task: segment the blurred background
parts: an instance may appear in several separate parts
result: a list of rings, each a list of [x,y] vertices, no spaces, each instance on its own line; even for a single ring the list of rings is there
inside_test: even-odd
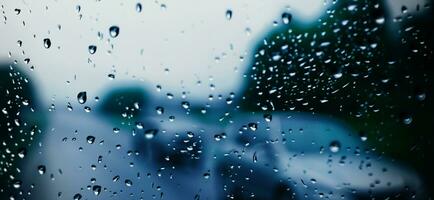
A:
[[[348,199],[432,199],[434,110],[432,105],[433,83],[432,55],[433,35],[432,1],[428,0],[381,0],[315,1],[277,0],[265,2],[257,0],[243,1],[79,1],[69,2],[47,1],[39,2],[6,0],[0,3],[1,16],[0,25],[0,90],[2,94],[0,105],[0,195],[1,199]]]

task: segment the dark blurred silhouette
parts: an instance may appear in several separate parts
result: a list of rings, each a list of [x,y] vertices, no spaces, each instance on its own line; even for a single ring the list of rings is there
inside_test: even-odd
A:
[[[385,1],[373,0],[366,0],[337,1],[335,7],[327,11],[327,14],[310,27],[303,24],[291,23],[274,31],[263,40],[258,47],[250,70],[247,75],[246,86],[241,106],[244,111],[285,111],[308,112],[329,115],[342,120],[361,133],[354,137],[368,137],[367,141],[377,152],[397,159],[417,169],[419,173],[424,175],[429,188],[434,188],[432,182],[434,165],[430,158],[434,154],[433,142],[434,122],[433,96],[433,65],[432,61],[433,29],[432,4],[418,5],[416,13],[406,13],[406,6],[402,7],[403,14],[397,18],[391,18],[385,6]]]
[[[1,151],[0,164],[1,168],[0,173],[0,199],[8,199],[14,196],[18,192],[22,182],[20,178],[21,167],[27,154],[35,143],[41,131],[41,127],[44,122],[44,114],[37,113],[39,103],[35,95],[36,91],[31,80],[21,69],[19,65],[12,63],[0,63],[0,90],[1,94],[0,103],[0,108],[2,112],[0,115],[0,153]]]

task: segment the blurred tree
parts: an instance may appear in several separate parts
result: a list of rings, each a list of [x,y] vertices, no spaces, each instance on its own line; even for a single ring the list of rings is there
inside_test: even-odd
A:
[[[326,14],[312,25],[298,24],[294,22],[286,23],[290,19],[297,19],[288,13],[282,15],[283,25],[264,38],[257,48],[250,70],[246,75],[247,81],[240,105],[241,109],[247,111],[289,111],[317,113],[332,116],[342,120],[361,133],[358,137],[366,138],[373,151],[401,160],[414,167],[429,180],[434,179],[432,170],[434,166],[430,158],[433,154],[434,111],[432,102],[433,86],[432,52],[433,36],[432,3],[417,6],[418,11],[423,13],[408,14],[403,6],[403,14],[397,18],[391,18],[385,6],[385,2],[378,0],[352,0],[350,1],[336,1],[334,7],[328,10]],[[433,188],[431,181],[427,181],[429,187]]]
[[[0,99],[0,107],[1,111],[0,118],[0,168],[0,199],[10,199],[12,195],[16,199],[22,192],[20,176],[21,167],[36,138],[41,131],[41,126],[44,121],[44,115],[40,113],[36,113],[36,107],[39,105],[35,95],[35,91],[31,81],[25,73],[20,70],[20,66],[10,63],[0,63],[0,91],[2,96]]]

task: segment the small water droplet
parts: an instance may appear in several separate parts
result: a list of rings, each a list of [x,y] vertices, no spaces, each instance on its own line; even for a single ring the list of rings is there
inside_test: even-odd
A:
[[[410,125],[412,123],[413,119],[411,115],[412,114],[406,113],[402,113],[401,116],[401,121],[406,125]]]
[[[227,10],[226,13],[226,18],[227,20],[231,20],[232,18],[233,13],[232,10]]]
[[[380,17],[379,17],[374,21],[378,24],[384,24],[385,20],[386,19],[382,16]]]
[[[28,151],[24,148],[22,148],[18,150],[18,157],[20,158],[24,158],[26,156],[27,152]]]
[[[130,187],[134,184],[133,183],[131,180],[127,179],[125,181],[125,185],[129,187]]]
[[[98,196],[101,192],[101,186],[97,185],[94,185],[92,189],[95,195]]]
[[[339,142],[337,141],[332,141],[329,146],[330,151],[334,153],[337,153],[340,149],[341,146]]]
[[[288,24],[290,23],[292,19],[292,15],[289,13],[286,12],[282,14],[281,17],[282,21],[284,24]]]
[[[79,193],[78,193],[74,195],[73,198],[75,200],[81,200],[82,199],[82,195]]]
[[[272,120],[272,115],[270,114],[264,114],[264,118],[266,122],[271,122]]]
[[[95,137],[93,136],[87,136],[87,138],[86,139],[89,144],[93,144],[95,141]]]
[[[118,26],[111,26],[109,29],[109,33],[112,38],[116,38],[119,34],[119,32],[120,30]]]
[[[90,54],[94,54],[96,52],[97,48],[95,45],[90,45],[89,47],[88,45],[88,50]]]
[[[45,48],[47,49],[51,47],[51,40],[49,38],[45,38],[44,40],[43,38],[43,43]]]
[[[137,3],[136,6],[136,10],[139,14],[142,10],[142,4],[141,3]]]
[[[156,106],[156,111],[158,115],[160,115],[164,114],[164,108],[160,106],[158,106],[157,108]]]
[[[258,127],[257,123],[249,123],[248,126],[252,131],[256,131]]]
[[[17,189],[21,187],[22,183],[23,182],[19,180],[15,180],[13,183],[13,187]]]
[[[145,131],[144,134],[145,138],[148,139],[153,139],[158,132],[158,130],[156,129],[149,129]]]
[[[190,103],[186,101],[183,101],[181,104],[183,108],[188,109],[190,107]]]
[[[38,169],[38,173],[41,175],[45,174],[46,170],[46,167],[44,165],[40,165],[36,168]]]
[[[210,173],[207,172],[203,174],[203,176],[205,179],[209,179],[210,177]]]

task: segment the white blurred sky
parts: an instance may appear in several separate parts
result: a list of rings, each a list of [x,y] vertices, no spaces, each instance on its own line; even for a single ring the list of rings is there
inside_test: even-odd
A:
[[[188,99],[201,102],[205,102],[209,94],[221,94],[226,96],[231,92],[237,93],[240,88],[243,73],[245,73],[253,55],[253,48],[267,32],[273,29],[273,21],[281,22],[281,14],[286,11],[293,15],[293,20],[305,23],[312,23],[332,4],[316,0],[222,0],[216,1],[194,0],[141,1],[143,8],[141,14],[135,11],[136,1],[27,1],[7,0],[2,3],[7,20],[0,19],[0,61],[9,59],[7,52],[11,52],[13,59],[17,59],[31,76],[44,103],[49,103],[54,95],[57,101],[64,101],[68,98],[74,98],[79,91],[87,91],[91,97],[101,95],[108,88],[136,80],[146,88],[155,89],[156,85],[161,85],[163,93],[170,92],[179,97],[182,91],[189,92]],[[109,37],[108,30],[111,25],[120,26],[120,35],[114,39]],[[403,4],[393,0],[391,8],[396,15]],[[42,42],[44,38],[50,38],[52,42],[51,49],[45,49]],[[98,49],[95,55],[90,55],[87,49],[89,45],[96,45]],[[229,21],[224,17],[227,9],[233,10],[233,17]],[[418,1],[406,1],[410,11]],[[109,80],[107,76],[115,70],[116,80]],[[24,57],[32,59],[28,65],[23,62]],[[97,36],[98,31],[105,35],[101,41]],[[14,8],[21,8],[21,13],[16,16]],[[22,48],[17,45],[18,39],[23,41]],[[81,6],[81,13],[76,10],[77,4]],[[161,4],[166,4],[166,10],[161,10]],[[209,84],[215,84],[215,90],[210,89]],[[35,71],[28,70],[31,65],[35,66]],[[251,35],[246,34],[246,29],[251,29]],[[201,81],[202,85],[197,85],[197,81]],[[61,24],[61,31],[56,27]],[[241,55],[246,60],[240,61]],[[216,57],[221,58],[216,63]],[[93,63],[88,63],[89,57]],[[81,21],[78,15],[82,14]],[[164,72],[167,67],[169,72]],[[68,86],[67,81],[72,81]]]

